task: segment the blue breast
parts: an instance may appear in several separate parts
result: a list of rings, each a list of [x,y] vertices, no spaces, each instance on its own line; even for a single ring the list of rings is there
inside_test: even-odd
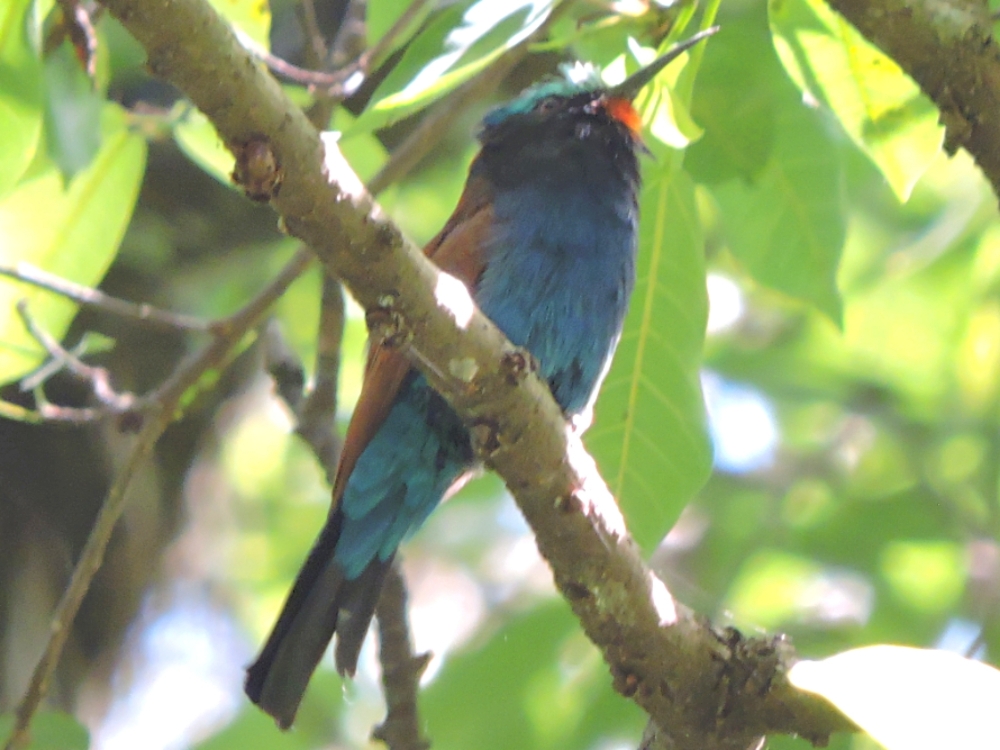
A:
[[[536,183],[498,192],[494,201],[495,226],[487,247],[487,265],[475,295],[481,308],[515,344],[527,348],[540,363],[542,376],[547,380],[559,405],[570,415],[584,409],[611,354],[623,321],[634,280],[637,214],[631,190],[608,190],[607,183],[571,184]]]

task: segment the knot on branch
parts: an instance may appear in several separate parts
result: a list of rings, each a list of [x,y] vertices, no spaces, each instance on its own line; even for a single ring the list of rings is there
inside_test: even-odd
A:
[[[540,363],[526,349],[518,348],[505,354],[500,358],[499,369],[509,384],[513,386],[523,381],[529,373],[538,372]]]
[[[284,177],[284,174],[271,142],[265,135],[252,135],[246,142],[229,144],[236,160],[232,178],[235,183],[242,187],[247,197],[258,202],[268,202],[277,195]]]
[[[499,439],[500,427],[498,423],[493,420],[485,419],[479,419],[470,426],[469,430],[474,452],[483,460],[487,460],[500,449],[501,443]]]
[[[372,341],[378,341],[384,346],[392,348],[398,348],[409,342],[412,337],[403,315],[396,308],[396,297],[392,294],[384,294],[379,298],[377,306],[371,308],[366,311],[366,322]]]

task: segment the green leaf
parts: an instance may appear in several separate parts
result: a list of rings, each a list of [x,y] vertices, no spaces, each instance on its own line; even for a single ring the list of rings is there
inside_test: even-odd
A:
[[[1000,748],[1000,727],[994,714],[1000,702],[1000,672],[988,665],[949,652],[881,645],[847,651],[817,662],[803,661],[793,666],[789,673],[789,680],[798,687],[826,698],[888,750],[937,750],[941,748]]]
[[[579,630],[579,624],[562,601],[546,601],[506,623],[479,648],[450,655],[435,678],[421,696],[421,711],[427,722],[427,733],[437,750],[508,750],[512,748],[572,748],[597,747],[611,735],[638,735],[644,719],[638,709],[614,693],[607,678],[607,670],[596,649]]]
[[[760,550],[744,563],[732,583],[724,605],[725,609],[739,623],[753,623],[755,628],[779,629],[795,622],[802,614],[803,602],[808,601],[809,591],[815,590],[824,571],[816,561],[797,555],[775,550]]]
[[[882,551],[881,560],[882,575],[892,589],[895,596],[914,609],[945,614],[955,609],[964,592],[969,573],[964,545],[942,540],[901,540],[888,543]]]
[[[102,148],[88,168],[79,174],[66,186],[55,164],[39,170],[0,203],[0,264],[7,266],[28,262],[52,273],[86,285],[98,284],[113,259],[132,212],[142,178],[146,151],[145,140],[127,130],[125,112],[117,105],[108,103],[104,109]],[[72,303],[48,293],[0,278],[0,383],[20,377],[43,360],[44,352],[25,331],[15,311],[17,300],[27,299],[30,314],[38,324],[57,338],[63,335],[76,309]]]
[[[381,129],[415,112],[473,77],[506,51],[520,42],[538,28],[548,15],[551,3],[525,0],[502,6],[490,0],[481,0],[463,13],[460,8],[452,8],[444,12],[427,27],[408,48],[396,68],[376,90],[371,103],[345,135],[350,138],[358,133]]]
[[[41,23],[37,5],[31,0],[11,0],[0,12],[0,132],[3,136],[0,140],[0,199],[19,181],[34,158],[42,131],[44,94],[43,71],[39,52]]]
[[[841,182],[841,167],[836,147],[823,131],[818,114],[797,103],[790,103],[776,112],[776,145],[768,163],[753,185],[735,179],[714,188],[730,250],[758,282],[814,305],[839,325],[841,321],[841,303],[836,284],[836,274],[846,232],[846,221]]]
[[[407,10],[411,2],[396,0],[370,0],[366,3],[365,10],[366,16],[365,20],[369,47],[373,45],[382,39],[389,30]],[[424,3],[419,13],[413,18],[407,26],[407,30],[400,34],[396,46],[401,45],[412,31],[429,16],[433,8],[434,3]]]
[[[935,107],[903,70],[891,59],[871,44],[821,0],[770,0],[769,13],[775,46],[786,70],[800,88],[831,109],[851,138],[876,164],[900,200],[907,200],[916,182],[940,149],[944,133]]]
[[[38,713],[34,718],[31,725],[29,740],[25,750],[87,750],[89,743],[89,731],[69,714],[51,710],[45,710]],[[9,714],[2,714],[0,718],[0,737],[7,738],[15,725],[15,717]]]
[[[774,146],[775,113],[780,92],[790,93],[794,89],[783,73],[772,46],[754,23],[726,23],[724,43],[707,43],[692,100],[692,115],[704,128],[706,134],[685,153],[685,167],[698,183],[715,184],[737,177],[753,181],[766,164]]]
[[[636,288],[617,353],[597,404],[595,425],[585,439],[624,512],[633,536],[646,551],[653,550],[676,520],[685,505],[706,480],[711,468],[711,449],[706,430],[699,375],[707,312],[702,229],[696,209],[693,182],[678,166],[669,165],[648,170],[641,203],[641,225]]]
[[[527,683],[554,660],[555,643],[572,633],[574,622],[564,607],[550,606],[541,607],[505,627],[502,636],[492,638],[478,652],[455,655],[449,658],[440,675],[422,696],[421,707],[428,724],[428,733],[441,748],[477,747],[486,739],[488,749],[532,746],[532,720],[525,710]],[[470,696],[480,695],[483,700],[470,700]],[[454,708],[462,706],[460,714]]]
[[[102,93],[96,90],[77,58],[71,44],[63,43],[45,58],[45,119],[48,154],[68,180],[87,167],[97,155],[101,145],[102,115],[105,101]]]
[[[266,49],[270,49],[270,37],[271,14],[268,0],[210,0],[210,4],[223,18],[248,36],[252,40]]]
[[[89,731],[71,715],[62,712],[46,710],[39,713],[33,720],[31,730],[31,738],[26,750],[87,750],[89,743]]]
[[[190,108],[173,128],[174,138],[181,149],[191,160],[209,174],[228,187],[233,187],[232,175],[235,167],[235,159],[231,151],[224,145],[213,124],[198,109]]]

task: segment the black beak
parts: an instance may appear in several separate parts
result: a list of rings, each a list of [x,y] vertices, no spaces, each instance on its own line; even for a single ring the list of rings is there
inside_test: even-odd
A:
[[[689,38],[676,44],[665,53],[654,61],[638,71],[621,83],[607,91],[608,96],[632,101],[644,86],[651,80],[667,65],[682,53],[689,49],[702,40],[714,34],[719,30],[719,26],[713,26],[697,33]]]

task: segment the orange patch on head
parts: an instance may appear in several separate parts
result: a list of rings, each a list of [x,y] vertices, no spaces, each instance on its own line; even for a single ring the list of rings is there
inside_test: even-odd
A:
[[[632,132],[637,135],[641,132],[641,119],[639,114],[630,101],[626,99],[614,97],[609,97],[604,102],[604,109],[611,117],[625,125]]]

